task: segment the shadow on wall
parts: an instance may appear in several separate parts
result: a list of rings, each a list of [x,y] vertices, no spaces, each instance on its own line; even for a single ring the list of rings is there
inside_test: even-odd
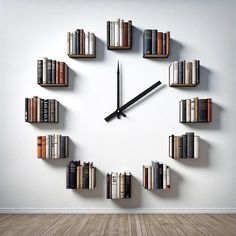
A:
[[[73,193],[83,198],[92,198],[96,199],[101,198],[105,198],[106,194],[106,192],[104,188],[104,182],[106,182],[105,179],[105,174],[103,173],[98,169],[96,169],[96,187],[93,189],[72,189]]]
[[[183,181],[183,179],[175,170],[171,169],[170,174],[170,181],[171,185],[170,189],[164,190],[165,189],[150,190],[146,190],[144,191],[149,191],[154,195],[156,195],[156,197],[168,199],[173,199],[171,198],[177,199],[179,195],[179,190],[181,181]]]
[[[108,199],[108,200],[113,202],[117,207],[124,208],[140,208],[141,206],[141,191],[142,185],[138,180],[137,178],[132,175],[131,190],[131,199]]]
[[[210,154],[209,156],[211,145],[208,143],[200,137],[200,157],[195,159],[191,158],[187,158],[186,160],[185,158],[174,160],[184,165],[195,168],[201,167],[206,168],[210,166]]]

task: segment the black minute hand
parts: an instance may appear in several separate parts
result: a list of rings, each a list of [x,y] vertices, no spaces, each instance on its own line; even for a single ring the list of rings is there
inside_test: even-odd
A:
[[[142,98],[157,87],[162,83],[159,81],[157,82],[145,90],[135,97],[125,104],[119,108],[119,111],[115,110],[115,111],[105,118],[105,121],[109,122],[109,121],[115,117],[116,117],[118,112],[122,112],[129,107]]]

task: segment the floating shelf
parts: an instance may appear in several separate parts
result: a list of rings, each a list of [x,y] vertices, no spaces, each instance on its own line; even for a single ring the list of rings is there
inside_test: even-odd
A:
[[[154,162],[152,161],[151,165],[144,165],[143,168],[143,187],[146,189],[151,190],[162,189],[167,190],[165,189],[170,189],[170,170],[169,166],[166,165],[158,162]]]
[[[197,86],[196,82],[195,84],[169,84],[170,87],[196,87]]]
[[[69,165],[67,165],[66,170],[66,188],[69,189],[87,189],[91,190],[95,188],[96,186],[96,167],[93,166],[93,162],[85,162],[82,164],[81,165],[80,161],[70,161]]]
[[[96,58],[96,54],[92,54],[94,55],[90,54],[85,55],[79,54],[66,54],[71,58]]]
[[[177,136],[173,135],[169,136],[169,157],[170,157],[177,160],[182,159],[195,159],[199,158],[200,152],[200,137],[195,135],[194,136],[194,132],[186,132],[188,133],[181,135],[183,136]]]
[[[42,87],[68,87],[68,84],[43,84],[37,83]]]
[[[107,46],[107,49],[110,50],[130,50],[133,48],[130,46]]]
[[[169,56],[169,54],[162,55],[154,54],[145,54],[144,53],[143,58],[168,58]]]
[[[115,172],[111,172],[111,174],[108,173],[107,176],[107,199],[127,199],[131,198],[131,173],[129,172],[119,173]]]

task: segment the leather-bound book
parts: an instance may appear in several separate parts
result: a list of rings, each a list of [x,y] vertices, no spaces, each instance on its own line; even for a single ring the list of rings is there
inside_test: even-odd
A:
[[[123,36],[123,40],[124,46],[128,46],[128,22],[124,22],[123,31],[124,31]]]
[[[52,84],[55,84],[56,82],[56,60],[52,60]]]
[[[39,84],[43,83],[43,60],[37,60],[37,83]]]
[[[32,115],[33,118],[33,122],[37,122],[37,103],[38,97],[34,96],[33,99],[33,114],[32,112],[33,116]]]
[[[107,45],[110,46],[110,21],[107,21]]]
[[[178,136],[177,137],[177,157],[176,155],[177,159],[178,159],[182,158],[183,154],[183,142],[182,137]]]
[[[208,100],[206,99],[199,99],[199,114],[198,121],[207,122],[208,120]]]
[[[188,132],[186,133],[187,137],[187,158],[194,158],[194,133],[192,132]]]
[[[84,162],[83,167],[83,188],[85,189],[89,189],[89,162]]]
[[[84,53],[84,32],[82,28],[80,31],[80,45],[79,43],[80,50],[79,50],[81,55],[85,54]]]
[[[152,54],[155,54],[153,55],[157,54],[157,30],[152,30],[152,38],[151,36],[152,42]]]
[[[169,55],[170,53],[170,33],[168,30],[166,33],[166,54]]]
[[[157,54],[159,55],[163,55],[163,32],[158,32],[157,35]]]
[[[166,50],[167,40],[167,34],[165,33],[163,33],[163,55],[164,55],[168,54],[166,53],[167,49]]]
[[[48,60],[47,61],[47,83],[50,84],[52,83],[52,60],[50,59]]]
[[[183,135],[182,136],[182,140],[183,144],[182,142],[183,146],[183,153],[182,158],[187,158],[187,135],[185,134]]]
[[[63,62],[59,62],[59,82],[60,84],[64,84],[65,82],[65,63]]]
[[[208,122],[211,122],[212,120],[212,99],[210,98],[207,99],[207,104],[208,118]]]
[[[46,159],[46,136],[42,136],[42,159]]]
[[[125,173],[125,198],[131,198],[131,173]]]
[[[106,177],[107,183],[107,199],[111,199],[111,186],[110,188],[111,184],[111,175],[109,174],[107,174],[107,179]]]
[[[159,165],[159,169],[158,184],[158,189],[163,189],[163,164],[160,163]]]
[[[148,29],[146,29],[145,31],[144,29],[143,42],[143,52],[144,56],[146,54],[151,54],[152,52],[152,30]]]
[[[131,47],[132,47],[132,22],[130,19],[128,22],[128,46]]]
[[[37,139],[37,158],[42,158],[42,136],[38,136]]]

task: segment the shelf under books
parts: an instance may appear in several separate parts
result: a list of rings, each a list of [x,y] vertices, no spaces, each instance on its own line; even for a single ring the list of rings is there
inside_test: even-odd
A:
[[[169,67],[169,86],[172,87],[193,87],[197,86],[200,82],[200,61],[198,60],[193,60],[192,62],[188,62],[184,60],[184,61],[173,61]]]
[[[122,19],[118,19],[115,21],[107,21],[107,49],[110,50],[131,50],[132,48],[132,21],[130,20],[127,22],[126,22]]]
[[[169,136],[169,157],[170,157],[174,159],[194,159],[199,158],[200,152],[200,137],[195,135],[194,132],[187,132],[181,136],[177,136],[173,135]]]
[[[107,199],[126,199],[131,198],[131,173],[129,172],[120,173],[116,172],[112,172],[107,174]]]
[[[34,98],[25,98],[25,122],[34,123],[58,123],[59,121],[59,102],[54,99],[43,99],[36,96],[32,97]]]
[[[67,55],[71,58],[96,58],[96,36],[91,32],[86,32],[82,29],[77,29],[73,32],[68,32],[67,35]]]
[[[159,31],[155,29],[145,29],[143,35],[143,57],[146,58],[168,58],[168,57],[170,53],[170,32],[168,31],[165,33]]]
[[[69,137],[55,134],[51,134],[53,135],[39,136],[37,138],[37,158],[44,159],[56,159],[67,158],[69,155]]]
[[[70,161],[66,168],[66,188],[69,189],[94,189],[96,185],[96,167],[93,166],[93,162],[84,162],[83,164],[79,161]]]
[[[45,87],[68,87],[68,67],[65,62],[61,62],[54,60],[49,59],[45,57],[41,60],[37,60],[37,82],[40,86]]]
[[[151,165],[144,165],[143,168],[143,186],[144,188],[149,190],[162,189],[170,189],[170,170],[169,166],[166,165],[158,162],[156,161],[152,161]]]
[[[196,98],[181,100],[179,103],[179,122],[182,123],[192,123],[211,122],[212,120],[212,98],[200,99],[198,97],[194,97]]]

